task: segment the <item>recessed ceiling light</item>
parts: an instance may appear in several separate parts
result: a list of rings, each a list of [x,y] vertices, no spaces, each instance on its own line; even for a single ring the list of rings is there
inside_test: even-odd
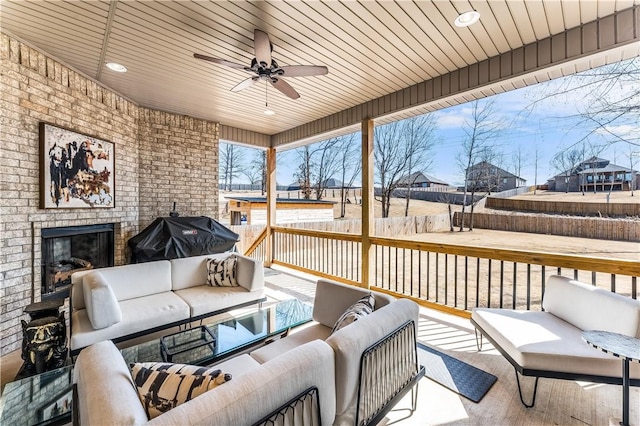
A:
[[[122,73],[127,72],[127,68],[124,66],[120,64],[113,62],[109,62],[105,64],[110,69],[117,72],[121,72]]]
[[[459,27],[466,27],[471,25],[477,22],[480,17],[480,13],[476,11],[469,11],[460,14],[455,20],[454,24]]]
[[[270,109],[265,109],[263,113],[266,115],[274,115],[275,113],[276,112]]]

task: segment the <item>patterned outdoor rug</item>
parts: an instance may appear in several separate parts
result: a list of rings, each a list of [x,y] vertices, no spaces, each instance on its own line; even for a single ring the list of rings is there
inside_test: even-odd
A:
[[[496,381],[497,377],[484,371],[421,343],[418,343],[418,353],[420,364],[425,366],[427,377],[474,402],[478,403],[484,396]]]

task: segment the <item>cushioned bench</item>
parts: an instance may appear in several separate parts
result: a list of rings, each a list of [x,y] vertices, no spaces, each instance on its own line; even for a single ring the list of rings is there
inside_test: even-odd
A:
[[[620,360],[593,348],[582,340],[582,332],[586,330],[603,330],[640,338],[640,301],[564,277],[555,275],[548,278],[543,300],[543,312],[487,308],[474,308],[471,321],[480,335],[477,347],[481,350],[482,335],[487,337],[498,351],[514,366],[521,400],[526,407],[532,407],[535,403],[537,384],[540,377],[614,384],[622,384],[622,369]],[[531,403],[526,403],[523,398],[518,374],[536,377]],[[631,368],[631,385],[640,387],[640,364],[633,364]]]

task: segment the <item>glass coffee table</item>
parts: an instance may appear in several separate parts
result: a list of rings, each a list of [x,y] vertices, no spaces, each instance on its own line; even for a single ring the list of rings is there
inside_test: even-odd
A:
[[[212,364],[270,340],[286,335],[290,329],[308,322],[312,320],[312,307],[296,299],[291,299],[235,316],[173,333],[160,338],[121,350],[126,363],[139,362],[168,362],[198,365],[205,365]]]
[[[3,391],[0,418],[0,425],[30,426],[35,425],[61,425],[71,423],[72,409],[72,365],[60,368],[22,379],[7,383]]]

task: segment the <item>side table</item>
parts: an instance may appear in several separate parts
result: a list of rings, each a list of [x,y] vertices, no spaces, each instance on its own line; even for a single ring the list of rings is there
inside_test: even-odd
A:
[[[629,389],[630,385],[629,370],[629,366],[630,362],[640,362],[640,339],[612,332],[593,330],[595,331],[585,331],[582,335],[583,340],[595,348],[620,358],[622,359],[623,396],[622,421],[618,423],[622,426],[629,426]]]

